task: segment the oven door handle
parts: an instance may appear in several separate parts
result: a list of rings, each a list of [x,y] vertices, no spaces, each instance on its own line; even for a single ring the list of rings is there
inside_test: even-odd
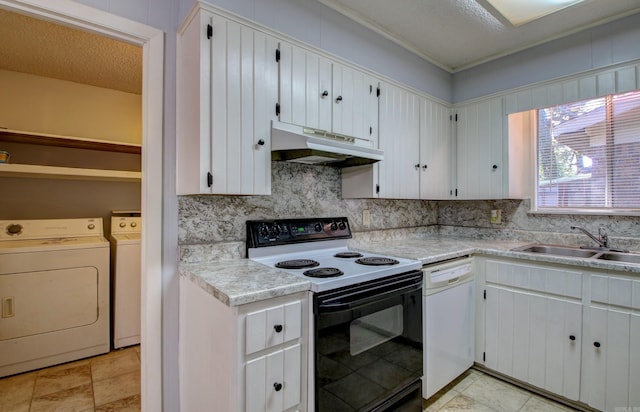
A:
[[[379,285],[375,288],[369,289],[366,292],[362,291],[343,295],[335,297],[324,302],[319,302],[318,307],[322,312],[333,312],[352,309],[372,302],[421,290],[423,282],[421,278],[408,284],[406,281],[402,282],[398,282],[403,285],[390,289],[394,284],[389,284]],[[365,294],[367,296],[360,297]]]

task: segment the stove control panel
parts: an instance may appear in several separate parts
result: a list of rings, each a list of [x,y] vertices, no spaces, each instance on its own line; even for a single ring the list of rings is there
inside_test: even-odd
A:
[[[351,238],[351,233],[348,221],[346,217],[340,217],[336,218],[318,218],[247,221],[247,248],[252,248],[315,241]]]

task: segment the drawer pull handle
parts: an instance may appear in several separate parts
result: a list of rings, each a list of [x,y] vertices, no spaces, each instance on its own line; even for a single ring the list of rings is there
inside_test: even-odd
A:
[[[596,342],[598,341],[594,342],[593,344],[596,348],[600,348],[601,346],[600,342]]]
[[[571,341],[575,341],[576,339],[577,338],[573,335],[570,335],[569,338]]]
[[[275,325],[274,324],[274,329],[276,333],[278,333],[282,332],[283,328],[283,326],[279,324]]]
[[[280,383],[277,382],[273,384],[275,391],[278,392],[283,388],[283,385]]]

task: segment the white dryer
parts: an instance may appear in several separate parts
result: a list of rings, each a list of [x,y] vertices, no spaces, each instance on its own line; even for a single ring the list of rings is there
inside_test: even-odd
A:
[[[140,343],[141,284],[141,217],[119,216],[111,216],[111,237],[112,279],[113,338],[113,348],[120,348]]]
[[[0,221],[0,294],[1,302],[0,333],[0,377],[109,352],[109,244],[103,235],[102,218],[74,219]]]

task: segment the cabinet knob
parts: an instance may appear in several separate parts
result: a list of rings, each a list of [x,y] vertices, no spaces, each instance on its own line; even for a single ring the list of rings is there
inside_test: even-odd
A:
[[[602,347],[601,346],[600,342],[597,342],[597,341],[593,343],[594,347],[598,348]]]
[[[492,167],[492,169],[496,170],[498,167],[498,166],[494,164]]]
[[[263,139],[259,139],[257,143],[260,146],[264,146],[265,142],[265,140]]]
[[[420,164],[418,164],[420,163],[416,164],[413,166],[417,169],[421,168],[420,167]]]
[[[273,386],[274,386],[275,391],[278,392],[278,391],[282,390],[283,386],[281,383],[276,382]]]
[[[425,171],[428,167],[426,164],[422,166],[422,167]]]
[[[569,338],[571,341],[575,341],[576,339],[577,338],[573,335],[570,335]]]
[[[342,96],[338,96],[336,99],[337,104],[338,103],[342,101],[343,100]]]
[[[276,333],[278,333],[282,332],[283,328],[284,327],[280,324],[276,324],[275,326],[274,324],[274,329]]]
[[[328,91],[326,90],[324,90],[321,95],[322,98],[324,98],[328,96]]]

